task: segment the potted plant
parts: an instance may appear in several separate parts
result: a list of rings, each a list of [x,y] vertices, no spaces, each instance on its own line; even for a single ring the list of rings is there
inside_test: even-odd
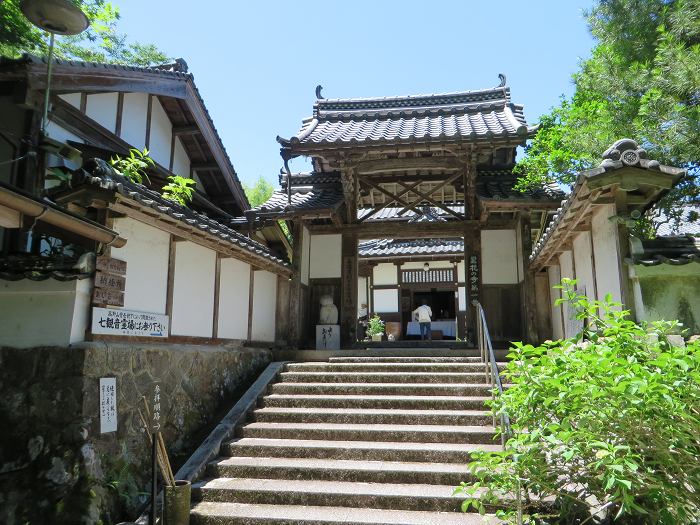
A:
[[[369,319],[368,323],[367,334],[371,336],[372,341],[381,341],[385,331],[385,324],[376,313],[374,316]]]

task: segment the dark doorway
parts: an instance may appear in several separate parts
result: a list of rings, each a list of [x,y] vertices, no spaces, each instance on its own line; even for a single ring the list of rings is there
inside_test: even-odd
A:
[[[427,304],[431,309],[433,313],[433,320],[455,320],[455,298],[454,291],[439,291],[433,289],[429,291],[414,292],[413,299],[413,310],[421,305],[424,298]]]

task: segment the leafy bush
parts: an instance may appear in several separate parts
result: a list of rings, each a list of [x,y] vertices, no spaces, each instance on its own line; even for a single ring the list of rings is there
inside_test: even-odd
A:
[[[368,322],[367,335],[371,336],[376,335],[384,334],[385,330],[385,324],[376,313],[374,316],[370,318]]]
[[[177,203],[185,207],[191,201],[196,183],[193,179],[176,175],[168,177],[169,183],[163,187],[162,197]]]
[[[128,157],[122,157],[118,155],[110,159],[110,163],[115,170],[131,181],[142,185],[144,177],[150,184],[146,171],[149,168],[155,166],[155,162],[148,155],[149,151],[145,147],[143,151],[134,148],[130,149]]]
[[[503,494],[523,494],[525,518],[534,523],[588,523],[691,524],[700,521],[700,345],[696,341],[683,348],[670,345],[666,336],[680,328],[677,322],[658,322],[640,326],[629,319],[629,313],[606,297],[606,302],[591,301],[572,290],[576,281],[564,280],[561,289],[580,320],[587,320],[587,325],[577,337],[536,346],[515,344],[503,376],[512,386],[493,402],[492,409],[498,414],[505,410],[511,418],[513,434],[502,452],[480,452],[470,467],[477,481],[463,484],[455,491],[468,496],[462,508],[475,507],[483,512],[494,502],[511,507],[500,515],[515,520],[514,499],[502,498]],[[538,502],[546,498],[554,502],[554,513],[537,515]]]

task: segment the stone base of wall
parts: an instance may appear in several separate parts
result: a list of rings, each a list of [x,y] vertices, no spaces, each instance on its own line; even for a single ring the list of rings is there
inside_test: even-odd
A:
[[[160,381],[164,409],[161,414],[163,436],[174,463],[173,470],[197,447],[207,432],[272,359],[270,350],[244,348],[239,345],[212,346],[99,343],[85,343],[67,348],[0,349],[0,417],[3,427],[0,437],[0,522],[9,525],[30,523],[109,524],[135,515],[148,497],[146,488],[150,471],[150,448],[137,411],[143,408],[142,397],[152,395],[154,380]],[[100,435],[99,400],[99,381],[100,377],[116,377],[118,431]]]

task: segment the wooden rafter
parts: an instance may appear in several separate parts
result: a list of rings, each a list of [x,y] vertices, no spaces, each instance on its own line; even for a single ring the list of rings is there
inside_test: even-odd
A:
[[[423,199],[431,203],[449,213],[455,216],[461,220],[465,217],[461,215],[448,208],[443,204],[439,204],[431,199],[432,195],[441,189],[454,181],[460,177],[462,173],[457,173],[439,184],[428,191],[427,195],[415,189],[411,190],[418,195]],[[399,212],[399,216],[406,211],[406,207]]]
[[[402,186],[405,188],[403,190],[394,196],[391,200],[383,202],[382,204],[374,206],[374,209],[370,213],[358,220],[358,222],[363,222],[383,209],[387,207],[393,203],[398,201],[402,196],[412,191],[415,187],[420,185],[423,181],[419,181],[415,183],[407,186]],[[370,189],[370,195],[373,193]]]

